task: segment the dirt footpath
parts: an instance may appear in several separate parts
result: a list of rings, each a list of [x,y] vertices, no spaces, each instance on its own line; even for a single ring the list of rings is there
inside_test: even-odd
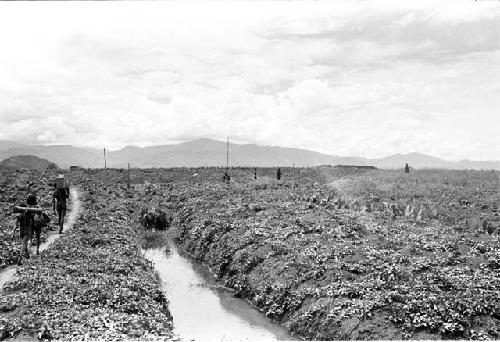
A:
[[[78,188],[72,188],[70,191],[70,208],[67,217],[65,221],[64,230],[66,232],[72,228],[81,212],[81,203]],[[12,266],[5,268],[0,271],[0,292],[2,291],[3,285],[13,279],[17,270],[17,266]],[[53,233],[49,233],[45,241],[40,244],[39,251],[41,252],[48,248],[54,241],[62,236],[56,232],[51,232]],[[32,257],[36,258],[34,251],[34,246],[29,246]]]

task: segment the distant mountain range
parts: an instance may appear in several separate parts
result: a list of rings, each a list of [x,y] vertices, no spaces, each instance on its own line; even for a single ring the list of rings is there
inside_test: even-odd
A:
[[[465,160],[454,162],[418,153],[396,154],[384,158],[372,159],[360,157],[343,157],[324,154],[303,149],[288,148],[272,146],[262,146],[251,144],[235,144],[231,143],[229,147],[229,166],[249,166],[262,167],[285,166],[350,165],[370,165],[385,169],[403,168],[406,162],[413,168],[479,169],[493,169],[500,170],[500,161],[475,161]],[[209,139],[200,139],[178,144],[143,147],[128,146],[120,150],[106,151],[107,167],[125,168],[129,162],[132,167],[183,167],[226,166],[226,143]],[[0,141],[0,160],[18,155],[31,155],[46,159],[64,168],[74,165],[85,167],[99,168],[104,166],[103,151],[99,149],[81,148],[68,145],[26,145],[11,141]]]

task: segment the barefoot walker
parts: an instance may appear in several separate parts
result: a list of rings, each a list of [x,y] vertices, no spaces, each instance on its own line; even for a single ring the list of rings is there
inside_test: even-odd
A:
[[[16,218],[16,223],[14,228],[12,232],[12,238],[14,238],[16,230],[19,226],[20,231],[21,245],[18,262],[20,266],[22,263],[23,254],[25,254],[27,259],[30,259],[30,252],[28,248],[28,242],[31,238],[33,234],[34,228],[34,214],[30,209],[36,206],[37,202],[35,195],[30,194],[27,199],[26,204],[21,204],[16,211],[18,214]]]
[[[53,195],[53,210],[55,214],[57,208],[59,228],[59,234],[63,233],[63,228],[64,220],[66,213],[66,201],[69,196],[69,187],[68,182],[64,179],[64,175],[58,174],[56,181],[56,189]]]

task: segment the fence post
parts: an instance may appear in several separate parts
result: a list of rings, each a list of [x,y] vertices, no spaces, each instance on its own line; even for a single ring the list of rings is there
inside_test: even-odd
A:
[[[128,163],[128,188],[130,188],[130,163]]]

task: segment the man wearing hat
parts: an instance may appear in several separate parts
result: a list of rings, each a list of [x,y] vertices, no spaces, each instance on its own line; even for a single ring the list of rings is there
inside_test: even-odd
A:
[[[59,228],[59,233],[62,234],[63,230],[64,219],[66,214],[66,201],[69,196],[69,188],[68,184],[64,178],[64,174],[60,174],[57,176],[55,188],[56,188],[53,194],[53,210],[55,214],[57,208]]]

